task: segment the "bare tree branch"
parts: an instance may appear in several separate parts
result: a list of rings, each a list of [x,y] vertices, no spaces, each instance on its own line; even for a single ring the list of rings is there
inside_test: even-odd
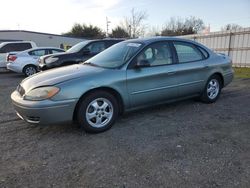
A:
[[[122,23],[123,28],[130,34],[130,37],[135,38],[140,36],[144,36],[146,28],[146,25],[144,23],[148,16],[146,11],[137,11],[133,8],[131,11],[131,13],[130,17],[125,17],[123,22]]]

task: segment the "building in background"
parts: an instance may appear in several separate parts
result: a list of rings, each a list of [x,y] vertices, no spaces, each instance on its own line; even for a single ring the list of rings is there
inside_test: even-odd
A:
[[[31,31],[19,30],[0,30],[0,44],[1,42],[12,41],[31,41],[35,42],[38,47],[62,47],[66,50],[70,47],[80,42],[86,40],[82,38],[67,37],[67,36],[53,34],[36,32]]]

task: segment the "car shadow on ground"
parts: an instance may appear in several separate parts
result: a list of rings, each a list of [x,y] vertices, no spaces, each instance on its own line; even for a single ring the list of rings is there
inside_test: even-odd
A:
[[[110,129],[105,132],[99,134],[99,135],[112,134],[116,132],[124,131],[124,129],[140,129],[140,126],[143,130],[143,124],[149,126],[153,123],[159,121],[157,119],[168,118],[169,114],[171,116],[175,116],[179,108],[188,108],[195,105],[203,104],[193,99],[189,99],[172,103],[158,105],[151,107],[141,109],[129,112],[119,116],[117,121]],[[83,128],[82,128],[75,122],[71,123],[48,125],[31,125],[25,122],[22,123],[26,124],[27,128],[35,134],[52,134],[50,135],[56,134],[57,136],[61,134],[65,136],[65,134],[72,135],[84,136],[89,135],[97,135],[95,134],[86,133]],[[21,120],[16,122],[17,123],[22,122]],[[168,114],[168,116],[164,116],[164,114]],[[150,123],[147,121],[151,121]]]

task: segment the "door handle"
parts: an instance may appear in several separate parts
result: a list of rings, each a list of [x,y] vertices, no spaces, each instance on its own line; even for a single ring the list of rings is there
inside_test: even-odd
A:
[[[204,65],[204,68],[207,69],[209,68],[209,65]]]
[[[172,75],[176,73],[176,71],[172,70],[174,71],[170,71],[166,74],[171,75]]]

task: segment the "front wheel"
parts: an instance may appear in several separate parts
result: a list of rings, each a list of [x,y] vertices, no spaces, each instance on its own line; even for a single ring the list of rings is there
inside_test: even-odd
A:
[[[115,97],[109,93],[104,91],[98,91],[91,93],[84,98],[80,101],[77,113],[77,120],[81,127],[87,132],[97,133],[105,131],[109,129],[114,123],[118,116],[118,105],[117,101]]]
[[[206,84],[206,86],[201,96],[201,100],[206,103],[212,103],[216,101],[219,97],[221,92],[222,86],[222,82],[220,77],[216,75],[212,75],[214,76],[211,76],[208,80]]]

